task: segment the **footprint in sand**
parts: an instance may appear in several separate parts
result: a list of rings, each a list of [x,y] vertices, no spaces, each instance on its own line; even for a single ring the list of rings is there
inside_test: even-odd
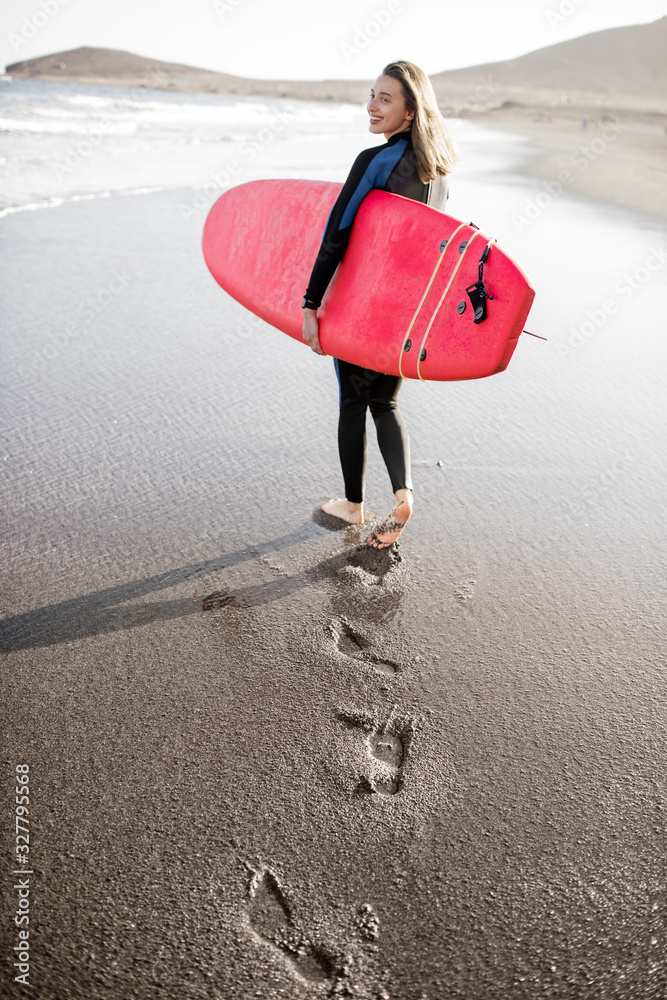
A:
[[[405,745],[402,737],[396,733],[371,733],[366,740],[370,754],[384,766],[386,773],[377,774],[373,782],[374,790],[382,794],[393,795],[399,793],[401,786],[403,765],[405,758]]]
[[[362,777],[358,790],[386,795],[394,795],[399,793],[403,785],[403,774],[413,730],[411,720],[389,720],[383,725],[377,726],[371,718],[363,714],[340,712],[339,717],[348,727],[365,729],[365,742],[370,764],[369,775]]]
[[[398,664],[390,660],[379,657],[370,651],[370,640],[355,629],[344,618],[333,621],[331,627],[331,632],[337,648],[344,656],[369,663],[379,673],[391,676],[397,673],[400,669]]]
[[[463,604],[471,600],[474,595],[477,583],[476,579],[470,578],[457,584],[454,589],[454,594],[458,602]]]
[[[237,598],[227,589],[223,589],[212,593],[202,599],[202,611],[213,611],[228,607],[234,607],[238,606]]]
[[[250,897],[247,909],[250,925],[254,932],[283,956],[296,974],[310,983],[330,983],[334,973],[332,961],[325,953],[306,938],[295,925],[290,908],[285,899],[275,875],[267,868],[259,873],[255,872],[250,887]]]
[[[357,926],[360,934],[365,941],[374,941],[378,939],[380,930],[380,921],[373,907],[369,904],[362,904],[357,911]]]

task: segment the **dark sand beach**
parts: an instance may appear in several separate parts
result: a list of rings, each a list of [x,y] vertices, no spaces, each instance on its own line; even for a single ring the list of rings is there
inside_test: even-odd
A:
[[[3,351],[3,605],[0,632],[5,816],[13,814],[16,766],[30,766],[30,864],[30,878],[30,994],[39,1000],[312,1000],[328,996],[391,1000],[662,1000],[667,994],[665,883],[666,732],[664,495],[667,239],[662,214],[589,202],[574,183],[545,200],[544,178],[533,179],[534,148],[506,139],[514,163],[456,178],[451,212],[466,219],[471,211],[527,267],[538,293],[527,327],[549,342],[522,337],[507,372],[478,382],[404,385],[401,405],[411,430],[416,496],[415,516],[392,553],[368,553],[360,528],[342,528],[317,513],[319,503],[341,491],[335,442],[337,394],[333,365],[248,315],[213,283],[199,244],[206,210],[192,211],[193,189],[102,197],[5,215],[0,221],[6,333]],[[24,997],[29,990],[14,983],[14,829],[2,823],[6,867],[0,961],[4,998]],[[390,498],[384,467],[371,439],[368,490],[370,521],[386,513]],[[499,129],[493,152],[505,153]]]
[[[331,363],[257,322],[249,337],[242,310],[214,285],[200,259],[198,226],[180,217],[183,191],[73,203],[2,220],[10,340],[5,378],[5,608],[2,626],[6,810],[12,807],[14,765],[29,761],[32,799],[33,995],[40,998],[311,998],[329,995],[398,999],[664,997],[665,678],[662,633],[665,599],[664,336],[646,317],[665,269],[633,299],[619,322],[577,347],[522,339],[508,372],[480,383],[405,386],[403,407],[412,430],[418,503],[413,521],[393,556],[364,553],[358,528],[332,532],[312,510],[339,487],[335,446],[336,392]],[[547,280],[555,259],[535,257],[533,272],[543,299],[537,327],[562,306]],[[383,514],[389,497],[378,455],[372,451],[368,505]],[[89,298],[107,303],[79,333],[64,326]],[[7,996],[24,995],[10,983],[13,933],[5,920],[2,964]],[[590,288],[570,287],[582,320],[600,276],[592,267]],[[639,245],[655,245],[660,233],[636,227]],[[613,220],[626,239],[631,217]],[[115,294],[98,296],[116,274]]]

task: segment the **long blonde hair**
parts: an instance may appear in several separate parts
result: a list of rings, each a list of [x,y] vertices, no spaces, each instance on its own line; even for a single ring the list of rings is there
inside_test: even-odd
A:
[[[408,107],[415,112],[411,130],[413,147],[415,155],[415,166],[420,179],[423,183],[448,174],[458,158],[456,146],[438,106],[432,84],[424,71],[408,61],[400,60],[387,65],[382,72],[400,82]]]

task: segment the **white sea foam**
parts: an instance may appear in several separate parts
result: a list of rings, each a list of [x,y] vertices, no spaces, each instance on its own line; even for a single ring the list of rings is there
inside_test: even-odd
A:
[[[106,197],[125,191],[219,188],[263,177],[294,176],[342,180],[358,152],[383,140],[369,134],[363,105],[173,92],[21,80],[13,80],[1,90],[0,115],[4,163],[0,164],[0,180],[5,208],[0,214],[51,207],[82,198]],[[466,173],[499,168],[498,150],[508,151],[507,138],[495,145],[489,138],[466,150]],[[477,131],[466,121],[459,125],[467,135]],[[194,194],[184,196],[188,205]]]
[[[71,104],[89,107],[108,107],[113,106],[116,102],[116,98],[76,94],[74,95],[59,95],[58,99]]]
[[[266,103],[246,101],[240,102],[221,97],[218,103],[200,103],[176,101],[145,100],[134,98],[99,98],[82,95],[74,95],[63,99],[68,103],[76,107],[103,110],[114,115],[136,117],[136,120],[166,122],[247,122],[254,120],[261,122],[271,114],[271,109]]]
[[[13,206],[8,206],[0,210],[0,218],[12,214],[25,211],[29,211],[60,206],[65,199],[53,197],[44,200],[44,201]]]
[[[84,194],[80,194],[62,197],[53,197],[38,202],[6,207],[0,210],[0,218],[10,214],[26,211],[30,211],[57,207],[67,202],[73,202],[120,196],[139,195],[158,192],[172,189],[168,186],[155,186],[121,190],[110,190]]]
[[[87,120],[79,121],[73,119],[53,120],[49,119],[41,120],[15,118],[0,118],[0,131],[14,133],[38,133],[86,135],[100,133],[100,122]],[[116,135],[129,135],[137,131],[137,122],[110,121],[104,123],[104,131]]]

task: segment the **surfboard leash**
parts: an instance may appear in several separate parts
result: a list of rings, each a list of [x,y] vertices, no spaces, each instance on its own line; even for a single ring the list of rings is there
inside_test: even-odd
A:
[[[548,338],[532,333],[525,329],[522,332],[528,335],[537,339],[540,339],[544,341],[548,341]]]
[[[492,244],[498,241],[493,237],[487,244],[480,258],[478,272],[478,280],[467,288],[466,292],[469,296],[474,313],[474,323],[478,324],[482,322],[486,319],[487,312],[486,307],[486,299],[493,300],[493,296],[485,289],[483,280],[484,266],[488,258],[489,251]],[[522,333],[547,342],[548,338],[533,333],[523,328]]]
[[[491,238],[487,243],[480,257],[478,267],[478,280],[465,289],[470,300],[474,316],[473,324],[481,324],[487,317],[486,299],[492,300],[493,296],[486,289],[484,285],[484,266],[488,258],[491,245],[496,242],[495,238]]]
[[[417,362],[417,375],[421,382],[428,381],[421,376],[420,366],[426,355],[425,344],[433,324],[454,280],[472,244],[480,233],[477,229],[471,236],[466,245],[460,253],[460,258],[453,270],[445,289],[439,301],[426,329],[419,351]]]
[[[486,298],[493,300],[493,295],[486,291],[483,280],[484,266],[488,258],[489,251],[492,244],[498,241],[493,237],[487,244],[480,258],[478,272],[478,281],[466,288],[466,292],[469,296],[474,313],[474,323],[477,324],[483,322],[487,315],[486,306]],[[548,338],[533,333],[523,328],[521,332],[540,340],[547,341]]]
[[[402,344],[399,357],[399,373],[401,377],[410,380],[402,371],[402,361],[411,332],[437,274],[444,260],[447,250],[452,244],[455,237],[467,225],[462,222],[454,231],[448,240],[443,241],[440,247],[440,254],[433,271],[431,277],[410,323]]]

